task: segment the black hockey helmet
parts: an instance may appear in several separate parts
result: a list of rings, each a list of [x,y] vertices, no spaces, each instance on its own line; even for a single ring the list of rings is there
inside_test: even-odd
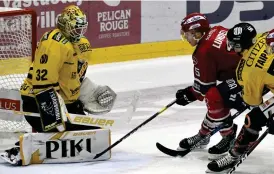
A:
[[[227,34],[227,47],[231,49],[231,48],[235,50],[237,52],[241,52],[245,49],[249,49],[255,42],[256,41],[255,39],[257,34],[256,30],[254,26],[248,23],[239,23],[229,30]]]

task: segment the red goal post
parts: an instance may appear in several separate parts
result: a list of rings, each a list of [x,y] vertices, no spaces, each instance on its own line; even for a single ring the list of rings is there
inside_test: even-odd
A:
[[[35,11],[31,9],[27,9],[13,8],[0,7],[0,18],[9,18],[15,16],[25,16],[29,15],[31,19],[30,21],[31,31],[32,32],[31,37],[32,35],[31,39],[32,47],[31,46],[32,53],[31,58],[32,56],[32,60],[34,60],[36,46],[37,44],[37,15]],[[25,25],[21,25],[21,27],[23,26]],[[1,26],[1,22],[0,24]]]
[[[22,116],[4,112],[7,110],[11,110],[22,111],[22,103],[20,95],[20,87],[24,80],[27,76],[28,70],[30,65],[34,59],[35,51],[37,43],[37,16],[35,11],[31,9],[27,9],[11,8],[0,7],[0,132],[4,133],[9,136],[8,131],[9,133],[31,131],[30,127]],[[3,136],[0,133],[0,140]]]

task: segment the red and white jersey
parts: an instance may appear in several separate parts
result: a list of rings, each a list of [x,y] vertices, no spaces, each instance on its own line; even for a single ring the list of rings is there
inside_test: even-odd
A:
[[[233,51],[228,51],[226,42],[227,42],[226,36],[228,29],[221,26],[216,26],[211,28],[209,32],[205,34],[198,44],[192,56],[194,67],[194,81],[193,90],[200,95],[204,96],[210,87],[215,86],[217,81],[223,81],[235,77],[235,72],[238,63],[241,58],[238,54]]]

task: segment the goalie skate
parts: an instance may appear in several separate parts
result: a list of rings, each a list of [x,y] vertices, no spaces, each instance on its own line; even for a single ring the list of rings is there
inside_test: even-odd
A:
[[[13,165],[21,166],[22,164],[22,162],[20,154],[20,148],[18,147],[14,147],[10,149],[5,151],[6,152],[0,153],[0,157],[5,161]]]

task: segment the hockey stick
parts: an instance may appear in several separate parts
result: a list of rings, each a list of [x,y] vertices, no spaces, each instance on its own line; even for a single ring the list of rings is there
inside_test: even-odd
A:
[[[189,153],[194,149],[200,146],[201,143],[205,140],[211,137],[212,136],[224,127],[225,127],[227,123],[225,122],[217,127],[211,132],[193,146],[189,149],[187,149],[183,151],[174,150],[166,147],[161,144],[157,142],[156,145],[157,148],[162,152],[170,156],[176,157],[179,156],[183,157]],[[231,120],[233,120],[237,117],[246,110],[244,109],[240,111],[239,111],[232,116],[231,115]]]
[[[242,165],[242,163],[251,153],[258,145],[267,135],[269,132],[269,128],[267,128],[263,134],[252,144],[248,150],[249,151],[247,151],[242,155],[241,156],[239,160],[237,162],[227,173],[228,174],[232,174],[241,163]]]
[[[68,113],[66,115],[68,119],[67,121],[71,123],[72,124],[82,125],[89,126],[94,126],[98,127],[107,128],[117,127],[117,126],[122,124],[124,121],[118,118],[103,117],[92,115],[80,115]],[[9,110],[0,109],[0,113],[6,113],[24,116],[24,115],[32,117],[40,117],[40,114],[38,113],[34,113],[21,111]],[[5,120],[10,121],[12,120],[6,119],[2,119]],[[2,117],[1,115],[0,118]]]
[[[116,145],[120,143],[128,137],[135,132],[140,128],[155,118],[166,110],[174,104],[175,104],[177,99],[176,99],[170,103],[163,108],[159,111],[140,124],[140,125],[136,127],[124,136],[111,145],[107,148],[101,152],[95,155],[96,156],[92,159],[96,159],[98,158],[104,154],[108,151],[115,147]]]
[[[68,120],[71,124],[83,125],[88,126],[95,126],[103,128],[107,128],[110,129],[114,127],[118,127],[124,124],[124,123],[128,123],[132,118],[132,116],[136,109],[136,106],[139,100],[139,94],[135,94],[132,101],[130,105],[122,116],[118,118],[93,115],[81,115],[68,113],[66,116],[67,116]],[[0,109],[0,113],[5,113],[15,115],[22,115],[20,116],[26,115],[32,117],[40,117],[40,113],[34,113],[30,112],[18,111],[12,110]],[[1,116],[0,114],[0,119],[11,121],[10,116]]]

